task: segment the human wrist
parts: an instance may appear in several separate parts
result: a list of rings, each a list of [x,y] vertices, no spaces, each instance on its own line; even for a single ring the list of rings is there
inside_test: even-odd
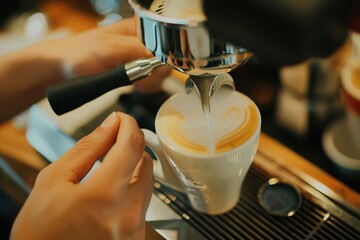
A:
[[[61,64],[61,60],[50,53],[52,52],[47,52],[46,49],[42,50],[42,49],[36,46],[31,46],[33,47],[26,48],[20,51],[12,53],[7,56],[7,64],[9,64],[9,69],[16,69],[16,71],[24,73],[20,75],[23,75],[30,83],[30,81],[35,84],[37,83],[46,87],[55,84],[64,80],[64,75],[62,71]]]

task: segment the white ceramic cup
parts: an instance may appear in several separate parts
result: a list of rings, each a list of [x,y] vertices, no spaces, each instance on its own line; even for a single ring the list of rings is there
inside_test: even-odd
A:
[[[219,214],[224,213],[232,209],[237,203],[239,199],[243,181],[256,152],[260,135],[261,121],[260,113],[254,102],[244,95],[238,92],[234,92],[231,101],[227,102],[220,96],[221,100],[213,97],[215,101],[222,105],[222,109],[233,108],[238,108],[241,115],[236,115],[240,120],[239,125],[243,127],[242,131],[231,130],[231,126],[227,126],[225,121],[223,126],[221,125],[213,126],[214,129],[219,129],[224,132],[228,131],[227,135],[234,138],[234,143],[239,140],[234,147],[231,140],[228,144],[231,144],[218,152],[212,153],[200,153],[190,148],[184,148],[173,142],[168,139],[163,132],[168,128],[164,126],[164,122],[162,118],[168,114],[168,110],[173,108],[177,105],[182,107],[185,112],[188,107],[196,112],[201,110],[200,101],[186,103],[186,92],[181,92],[174,95],[165,102],[158,111],[155,122],[155,126],[157,134],[149,130],[143,129],[147,146],[152,149],[159,161],[154,161],[154,174],[156,179],[162,183],[182,192],[186,193],[193,208],[198,211],[209,214]],[[194,131],[190,133],[189,139],[194,135],[199,134],[199,132]],[[196,124],[196,119],[191,119],[192,123]],[[252,109],[251,113],[248,109]],[[241,121],[245,122],[241,125]],[[172,124],[171,121],[167,124]]]
[[[351,139],[355,144],[356,148],[360,149],[360,61],[358,61],[357,64],[352,64],[348,66],[343,70],[341,78],[343,90],[343,96],[346,112],[346,119],[348,126],[350,134]]]

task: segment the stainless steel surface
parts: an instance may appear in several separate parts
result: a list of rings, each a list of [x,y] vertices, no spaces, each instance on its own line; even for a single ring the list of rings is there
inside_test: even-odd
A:
[[[165,64],[155,57],[154,58],[146,59],[138,59],[128,63],[124,66],[125,69],[129,80],[133,82],[141,79],[149,75],[156,68]]]
[[[146,220],[148,224],[149,224],[166,239],[172,239],[185,240],[192,239],[201,240],[206,239],[199,231],[190,224],[183,219],[184,216],[180,215],[176,212],[169,206],[165,203],[170,203],[171,201],[168,197],[160,192],[154,192],[146,215]],[[161,186],[157,183],[154,185],[159,187]]]
[[[129,0],[129,3],[133,8],[137,17],[137,34],[145,45],[157,58],[180,71],[192,75],[198,75],[207,74],[216,75],[226,73],[248,60],[251,55],[246,49],[235,46],[229,43],[225,43],[211,37],[205,27],[204,23],[206,19],[200,20],[197,18],[188,18],[188,15],[184,18],[172,17],[164,13],[164,6],[170,1],[134,0]],[[185,3],[180,6],[187,6],[191,1]],[[154,11],[154,4],[157,6]]]
[[[232,77],[228,74],[222,74],[215,76],[211,75],[191,76],[186,80],[185,87],[187,92],[195,91],[201,100],[203,111],[206,115],[210,113],[210,100],[217,90],[222,87],[228,87],[235,91],[235,86]]]

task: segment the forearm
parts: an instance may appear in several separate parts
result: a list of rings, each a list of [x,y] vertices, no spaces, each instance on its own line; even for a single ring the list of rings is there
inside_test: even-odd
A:
[[[18,113],[24,110],[44,97],[46,92],[47,87],[63,80],[61,69],[61,64],[58,59],[52,58],[45,53],[41,51],[34,46],[17,52],[6,55],[0,57],[0,110],[0,122],[6,121]]]
[[[106,27],[100,27],[60,40],[53,40],[45,41],[16,53],[0,57],[0,122],[8,119],[31,105],[45,96],[46,90],[49,86],[60,82],[64,80],[64,72],[66,72],[66,78],[72,78],[76,77],[96,74],[104,72],[117,66],[138,58],[148,58],[153,56],[144,46],[135,35],[135,22],[133,18],[128,18]],[[147,82],[155,85],[156,82],[150,79],[164,78],[171,69],[161,72],[159,68],[159,74],[152,74]],[[144,79],[142,82],[147,83]]]

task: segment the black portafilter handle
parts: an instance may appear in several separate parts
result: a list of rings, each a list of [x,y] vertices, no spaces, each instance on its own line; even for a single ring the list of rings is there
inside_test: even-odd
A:
[[[149,59],[139,59],[123,65],[120,65],[110,71],[96,75],[81,77],[69,80],[57,85],[48,88],[47,93],[47,97],[51,107],[56,114],[60,115],[75,109],[90,101],[95,99],[108,92],[119,87],[131,85],[134,82],[147,76],[156,68],[165,64],[155,58]]]
[[[75,109],[92,100],[114,89],[122,86],[126,86],[132,84],[127,75],[123,65],[121,65],[113,69],[104,73],[96,75],[90,76],[81,77],[69,80],[57,85],[48,88],[47,93],[47,97],[51,107],[56,114],[60,115]]]

